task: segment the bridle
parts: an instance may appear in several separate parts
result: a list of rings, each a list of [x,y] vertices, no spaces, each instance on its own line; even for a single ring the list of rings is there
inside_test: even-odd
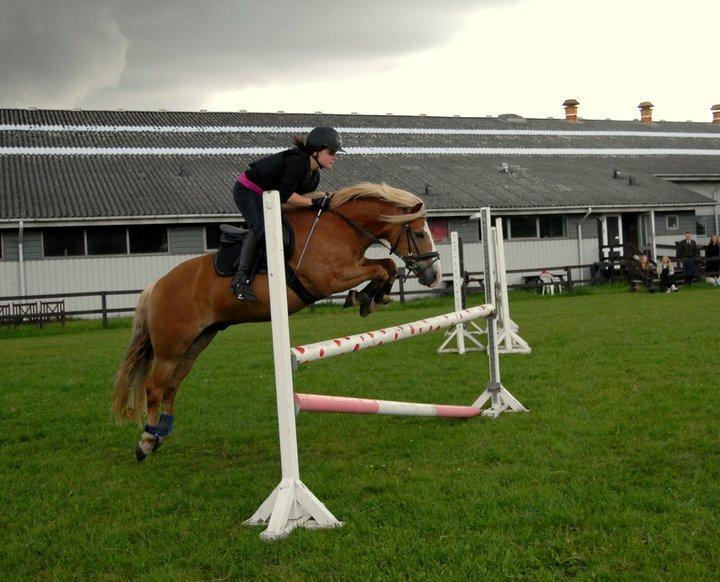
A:
[[[382,245],[388,250],[390,254],[395,256],[404,262],[407,271],[412,273],[419,277],[428,269],[430,269],[439,259],[439,252],[435,251],[427,253],[421,253],[417,242],[417,238],[410,228],[410,221],[403,223],[403,227],[394,244],[389,247],[386,243],[346,216],[335,209],[327,208],[327,211],[339,217],[365,236],[370,239],[373,243]],[[407,241],[408,255],[403,255],[397,250],[404,235]],[[432,260],[427,266],[421,266],[418,262]],[[402,278],[403,280],[407,279],[407,272]]]

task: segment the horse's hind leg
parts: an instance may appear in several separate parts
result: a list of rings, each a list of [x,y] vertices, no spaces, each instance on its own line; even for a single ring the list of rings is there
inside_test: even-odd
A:
[[[142,461],[152,451],[156,451],[165,438],[172,431],[174,419],[174,398],[180,385],[191,369],[196,359],[217,334],[218,329],[213,329],[202,332],[186,351],[179,360],[173,360],[172,365],[160,370],[157,379],[152,376],[148,384],[148,423],[136,450],[137,461]],[[161,404],[163,410],[162,414],[158,415]],[[157,380],[157,384],[152,384],[152,380]]]
[[[209,329],[201,333],[182,357],[176,366],[173,378],[167,390],[165,391],[163,404],[164,416],[174,418],[174,398],[180,385],[192,368],[197,358],[200,354],[209,344],[218,332],[218,329]]]
[[[156,357],[153,368],[146,382],[147,406],[147,423],[136,448],[136,459],[141,462],[151,452],[157,449],[163,439],[172,429],[172,417],[168,418],[160,414],[160,408],[165,398],[166,391],[170,390],[174,391],[176,387],[171,386],[179,361],[176,359]]]

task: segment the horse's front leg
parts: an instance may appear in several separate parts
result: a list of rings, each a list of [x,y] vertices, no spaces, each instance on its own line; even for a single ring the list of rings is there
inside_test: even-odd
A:
[[[390,302],[389,294],[397,274],[397,267],[392,259],[364,259],[357,269],[364,269],[359,273],[354,270],[349,272],[355,282],[348,286],[354,286],[369,279],[370,281],[361,291],[352,290],[349,293],[344,306],[360,306],[360,315],[364,317],[376,311],[381,304],[386,304]]]

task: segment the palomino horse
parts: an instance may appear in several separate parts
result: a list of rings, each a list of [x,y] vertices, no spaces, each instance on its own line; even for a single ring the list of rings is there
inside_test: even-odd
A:
[[[257,273],[252,286],[258,302],[240,302],[229,290],[229,279],[216,275],[211,253],[184,262],[150,285],[142,292],[135,312],[132,336],[123,362],[117,372],[111,408],[119,420],[134,420],[140,425],[143,414],[147,409],[147,424],[136,449],[136,457],[140,461],[159,446],[172,429],[175,397],[179,386],[191,369],[196,359],[219,331],[233,324],[270,320],[270,311],[267,275]],[[305,288],[318,299],[349,290],[365,281],[371,281],[364,290],[350,296],[360,300],[362,315],[366,315],[389,300],[388,294],[398,272],[393,259],[367,259],[364,252],[374,243],[387,241],[393,254],[398,255],[425,286],[432,287],[439,283],[442,273],[437,252],[426,221],[426,212],[423,201],[411,193],[384,185],[364,183],[336,192],[332,197],[329,210],[323,211],[299,268],[297,262],[316,217],[312,209],[288,208],[284,214],[296,234],[296,249],[288,261]],[[288,287],[288,309],[292,314],[305,307],[306,303]],[[310,197],[324,196],[323,192],[315,192]]]

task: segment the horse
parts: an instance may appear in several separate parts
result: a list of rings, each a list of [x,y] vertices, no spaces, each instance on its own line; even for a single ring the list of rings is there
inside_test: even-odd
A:
[[[175,395],[197,358],[219,331],[237,323],[270,321],[270,300],[267,274],[256,273],[252,285],[257,302],[239,301],[229,290],[229,280],[215,273],[213,253],[186,260],[142,290],[135,312],[131,337],[124,358],[116,374],[111,406],[118,422],[135,421],[141,428],[143,415],[147,413],[147,421],[136,448],[136,459],[141,461],[158,448],[173,428]],[[286,260],[305,289],[316,298],[324,298],[350,290],[364,282],[370,281],[362,291],[350,291],[346,305],[360,305],[360,314],[365,317],[390,300],[389,294],[398,273],[397,265],[392,258],[368,259],[364,254],[372,244],[385,244],[426,287],[434,287],[440,282],[442,271],[437,251],[426,220],[427,212],[423,201],[415,194],[386,185],[366,182],[333,193],[326,211],[317,214],[312,208],[286,207],[283,213],[295,234],[295,248]],[[289,314],[302,310],[309,303],[288,287],[287,292]],[[308,194],[312,198],[325,196],[325,191]]]

